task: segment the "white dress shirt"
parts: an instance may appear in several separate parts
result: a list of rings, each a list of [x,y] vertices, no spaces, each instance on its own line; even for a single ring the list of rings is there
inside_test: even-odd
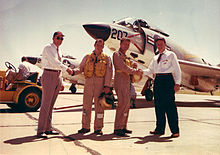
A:
[[[67,68],[68,67],[63,64],[62,65],[62,61],[59,61],[58,57],[57,48],[55,44],[51,43],[51,44],[46,46],[43,51],[42,56],[42,65],[44,69],[48,69],[57,70],[65,71]],[[62,54],[59,49],[59,54],[62,58]]]
[[[162,73],[172,73],[173,76],[175,81],[175,84],[181,84],[181,72],[179,64],[176,56],[173,52],[165,50],[161,56],[160,62],[158,63],[157,64],[157,60],[159,56],[159,54],[154,56],[149,66],[148,65],[148,69],[144,70],[144,72],[143,74],[152,78],[153,78],[155,74]]]

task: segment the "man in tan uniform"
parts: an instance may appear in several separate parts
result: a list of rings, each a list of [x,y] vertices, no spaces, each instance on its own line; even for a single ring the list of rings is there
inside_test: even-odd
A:
[[[95,48],[93,52],[85,56],[79,66],[79,68],[74,70],[72,75],[81,73],[83,72],[86,78],[84,87],[83,104],[82,125],[82,129],[78,130],[78,133],[82,133],[83,134],[89,132],[90,132],[91,113],[93,100],[94,98],[95,108],[95,116],[94,129],[94,133],[98,135],[102,135],[103,122],[104,114],[104,110],[98,102],[98,98],[101,93],[104,89],[107,89],[107,91],[110,91],[112,76],[112,65],[111,58],[105,54],[103,52],[104,45],[104,41],[101,39],[97,39],[94,45]]]
[[[132,65],[131,61],[127,58],[125,54],[126,52],[129,48],[130,44],[130,40],[128,39],[123,38],[121,41],[119,51],[114,53],[113,56],[113,62],[115,69],[114,86],[118,99],[118,105],[116,108],[116,114],[114,128],[114,134],[118,135],[119,136],[124,136],[126,132],[127,133],[132,133],[132,131],[127,129],[127,123],[130,105],[130,81],[131,83],[130,75],[135,74],[141,75],[143,73],[139,70],[137,70],[131,67]]]

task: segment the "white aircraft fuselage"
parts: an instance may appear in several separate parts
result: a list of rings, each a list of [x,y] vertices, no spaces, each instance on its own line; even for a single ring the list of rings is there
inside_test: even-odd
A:
[[[216,66],[212,66],[203,59],[197,56],[192,54],[185,50],[180,46],[173,42],[168,34],[164,32],[159,29],[152,27],[143,20],[138,19],[126,18],[111,24],[103,23],[95,23],[87,24],[83,25],[88,34],[95,39],[101,38],[105,41],[105,45],[113,52],[118,51],[120,46],[120,42],[121,38],[126,37],[131,40],[131,44],[126,54],[130,58],[148,68],[148,66],[155,54],[157,54],[157,49],[154,40],[158,38],[158,37],[162,37],[166,39],[166,49],[174,52],[177,56],[182,72],[182,80],[181,84],[186,87],[197,91],[210,92],[214,91],[220,83],[220,68]]]
[[[76,83],[78,85],[84,85],[85,83],[85,79],[84,75],[80,74],[73,76],[69,75],[67,71],[63,71],[62,74],[62,76],[63,80],[72,84],[70,87],[71,92],[74,93],[76,92],[76,86],[75,88]],[[68,67],[72,68],[73,69],[79,67],[79,61],[77,59],[70,56],[63,56],[62,59],[62,63]],[[41,57],[26,57],[28,60],[28,62],[39,67],[41,69],[43,69],[41,59]]]

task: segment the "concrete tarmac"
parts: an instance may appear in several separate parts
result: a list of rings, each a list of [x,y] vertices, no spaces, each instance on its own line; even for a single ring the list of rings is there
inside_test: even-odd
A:
[[[48,139],[40,139],[35,137],[39,112],[16,113],[5,105],[0,105],[0,155],[27,155],[31,154],[46,155],[100,155],[144,155],[148,154],[171,155],[220,155],[220,96],[190,95],[176,94],[176,101],[178,108],[180,132],[180,137],[176,138],[170,138],[171,134],[167,123],[165,135],[161,136],[155,136],[148,133],[155,128],[155,115],[153,102],[146,102],[143,96],[138,96],[136,102],[136,108],[132,108],[130,111],[128,123],[128,129],[132,130],[133,133],[124,137],[118,137],[113,134],[115,114],[115,110],[106,110],[104,121],[103,136],[97,136],[93,134],[94,118],[94,110],[92,113],[91,128],[91,132],[85,135],[77,134],[77,132],[81,127],[82,103],[82,93],[72,94],[65,92],[60,94],[54,108],[69,107],[53,111],[53,128],[61,134],[53,136],[48,136]]]

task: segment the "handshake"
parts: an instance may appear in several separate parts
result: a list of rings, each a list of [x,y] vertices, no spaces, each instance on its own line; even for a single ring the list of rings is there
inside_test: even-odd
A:
[[[68,74],[73,76],[76,75],[76,71],[75,71],[72,69],[68,67],[66,71],[68,72]]]
[[[133,69],[137,69],[136,70],[134,74],[140,76],[144,75],[143,74],[143,70],[139,69],[136,68],[138,68],[137,63],[133,63],[132,66]]]
[[[139,69],[135,71],[131,77],[131,81],[132,83],[136,83],[140,81],[142,79],[143,71],[140,69]]]
[[[136,70],[134,74],[137,75],[142,76],[143,74],[143,70],[141,69],[137,69],[139,70]]]

